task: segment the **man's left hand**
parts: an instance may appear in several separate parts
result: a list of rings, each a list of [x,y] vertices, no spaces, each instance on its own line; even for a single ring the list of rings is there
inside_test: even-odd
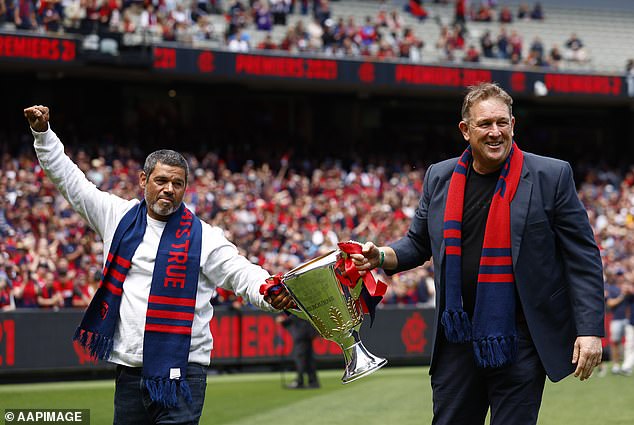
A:
[[[600,337],[594,336],[580,336],[575,340],[572,363],[577,365],[573,375],[583,381],[590,377],[594,368],[600,364],[602,356],[602,346]]]

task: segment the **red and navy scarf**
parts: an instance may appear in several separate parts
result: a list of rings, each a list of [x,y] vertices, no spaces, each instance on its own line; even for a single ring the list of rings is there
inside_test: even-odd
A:
[[[515,325],[515,289],[511,247],[510,206],[517,189],[523,165],[523,154],[514,142],[510,152],[504,163],[495,189],[487,219],[477,281],[476,300],[472,324],[462,305],[461,235],[464,197],[467,171],[472,160],[471,146],[467,148],[459,160],[452,175],[449,187],[444,216],[445,274],[446,305],[441,320],[448,341],[455,343],[473,342],[476,362],[481,367],[500,367],[514,362],[517,349],[517,335]]]
[[[185,380],[191,341],[191,329],[194,317],[200,260],[202,227],[199,219],[182,204],[168,219],[158,247],[148,302],[143,345],[143,375],[145,384],[153,401],[167,407],[175,406],[178,400],[177,393],[179,389],[187,401],[191,401],[191,392]],[[113,338],[119,316],[119,311],[125,278],[130,268],[132,257],[143,239],[147,224],[147,204],[143,201],[126,213],[117,226],[104,269],[100,285],[73,338],[89,350],[93,357],[108,360],[113,346]]]

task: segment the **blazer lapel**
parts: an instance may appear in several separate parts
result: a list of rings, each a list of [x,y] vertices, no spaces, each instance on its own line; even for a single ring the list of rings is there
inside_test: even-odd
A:
[[[518,187],[513,200],[511,203],[511,238],[513,265],[515,266],[517,261],[526,223],[532,191],[532,182],[528,179],[529,174],[524,165],[522,176],[518,184]]]

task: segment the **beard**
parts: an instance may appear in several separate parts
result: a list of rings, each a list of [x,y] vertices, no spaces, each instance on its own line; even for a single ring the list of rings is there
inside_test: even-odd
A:
[[[159,199],[156,200],[156,201],[152,203],[148,203],[151,210],[156,214],[161,216],[166,217],[170,215],[176,211],[180,205],[176,205],[174,201],[168,206],[163,207],[159,203]]]

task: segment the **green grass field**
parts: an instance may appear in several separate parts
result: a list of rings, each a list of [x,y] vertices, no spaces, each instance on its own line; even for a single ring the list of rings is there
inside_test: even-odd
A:
[[[417,367],[383,368],[370,376],[346,385],[340,384],[341,370],[320,371],[322,388],[315,390],[283,390],[281,375],[277,373],[214,375],[209,376],[204,413],[200,424],[230,425],[312,425],[344,424],[419,425],[431,423],[431,394],[427,368]],[[549,425],[634,425],[634,377],[614,376],[608,373],[604,378],[595,376],[583,383],[570,377],[557,384],[547,383],[539,423]],[[92,425],[111,424],[114,383],[110,381],[99,381],[37,384],[0,385],[0,408],[75,408],[90,409]],[[290,381],[292,373],[286,372],[285,379]]]

